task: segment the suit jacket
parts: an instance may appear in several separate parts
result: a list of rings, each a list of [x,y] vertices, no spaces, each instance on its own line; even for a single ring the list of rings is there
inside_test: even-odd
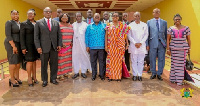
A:
[[[156,25],[156,20],[154,19],[152,19],[148,21],[147,22],[149,34],[148,38],[146,42],[146,45],[150,47],[151,48],[157,48],[160,40],[160,42],[161,42],[164,47],[166,47],[167,31],[167,22],[164,20],[160,19],[160,22],[159,31]]]
[[[6,22],[5,27],[5,31],[6,37],[5,41],[7,41],[7,42],[12,40],[16,42],[20,42],[20,28],[15,21],[11,20],[10,20]]]
[[[51,19],[51,30],[50,32],[46,22],[44,18],[41,19],[36,22],[34,33],[34,42],[37,49],[40,48],[42,48],[42,52],[44,53],[48,53],[50,51],[51,47],[52,44],[54,50],[56,51],[58,46],[62,46],[62,35],[61,35],[59,23],[56,21]]]
[[[22,49],[27,49],[26,46],[26,45],[30,45],[34,44],[34,25],[30,22],[31,21],[27,19],[27,20],[21,23],[20,26],[20,37],[21,49],[24,50]]]

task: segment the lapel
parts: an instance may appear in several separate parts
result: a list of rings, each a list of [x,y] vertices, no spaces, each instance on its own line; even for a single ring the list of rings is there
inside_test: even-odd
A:
[[[51,33],[53,30],[54,22],[51,18]]]
[[[26,22],[29,26],[34,27],[34,25],[30,22],[31,21],[27,19],[27,22]]]
[[[160,24],[159,33],[162,29],[163,31],[163,22],[161,18],[160,20]]]
[[[156,20],[154,19],[150,20],[152,21],[152,27],[156,29],[158,31],[156,24]]]
[[[45,20],[45,18],[43,18],[42,22],[44,25],[44,27],[45,25],[48,31],[49,29]]]

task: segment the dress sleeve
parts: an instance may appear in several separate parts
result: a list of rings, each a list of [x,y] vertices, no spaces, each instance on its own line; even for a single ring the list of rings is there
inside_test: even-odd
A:
[[[169,35],[172,35],[172,28],[169,28],[167,31],[168,36]]]
[[[191,33],[190,28],[188,27],[186,27],[186,36],[190,35]]]

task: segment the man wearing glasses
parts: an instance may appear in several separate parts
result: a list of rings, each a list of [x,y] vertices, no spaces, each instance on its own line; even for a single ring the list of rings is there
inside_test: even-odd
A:
[[[58,64],[58,51],[60,51],[62,45],[62,41],[59,24],[57,21],[51,19],[52,12],[50,8],[48,7],[46,7],[43,11],[44,18],[43,18],[36,22],[34,33],[34,42],[41,59],[41,74],[43,83],[42,85],[43,87],[47,86],[48,82],[48,75],[47,71],[48,63],[49,60],[50,68],[50,82],[56,85],[59,83],[56,80],[57,76]]]
[[[165,54],[166,48],[167,30],[167,22],[164,20],[160,19],[160,9],[157,8],[153,10],[153,16],[155,17],[147,22],[149,34],[148,38],[146,42],[147,50],[149,50],[150,64],[150,70],[152,73],[150,79],[155,79],[157,74],[157,76],[158,80],[162,81],[163,80],[161,76],[163,72],[163,70],[165,63]],[[158,70],[156,73],[156,59],[158,56]]]

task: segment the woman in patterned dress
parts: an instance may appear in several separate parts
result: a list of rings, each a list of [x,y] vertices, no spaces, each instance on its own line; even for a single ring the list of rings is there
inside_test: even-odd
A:
[[[106,77],[110,78],[107,80],[110,81],[112,80],[121,81],[122,73],[122,65],[125,60],[124,61],[124,56],[125,50],[126,48],[127,49],[129,45],[128,42],[126,41],[128,41],[126,37],[127,37],[127,34],[130,29],[126,24],[119,21],[119,14],[116,12],[114,12],[112,16],[113,20],[113,22],[109,24],[109,22],[106,27],[105,45],[105,49],[107,53],[106,66]],[[127,42],[127,46],[125,49],[125,43]]]
[[[186,64],[186,60],[187,54],[190,54],[191,46],[190,34],[190,30],[188,26],[181,25],[181,23],[182,17],[178,14],[177,13],[174,17],[174,26],[172,26],[168,29],[167,46],[167,54],[170,55],[171,55],[171,65],[170,78],[170,82],[175,83],[177,83],[177,85],[181,85],[183,84],[183,80],[193,81],[189,74],[187,73],[185,65]]]
[[[64,76],[68,77],[67,76],[67,73],[72,72],[72,47],[73,31],[74,33],[72,25],[70,23],[70,18],[68,14],[66,13],[65,13],[59,17],[61,33],[62,33],[62,39],[63,47],[59,53],[58,54],[58,71],[57,75],[58,75],[60,80],[64,80]]]

